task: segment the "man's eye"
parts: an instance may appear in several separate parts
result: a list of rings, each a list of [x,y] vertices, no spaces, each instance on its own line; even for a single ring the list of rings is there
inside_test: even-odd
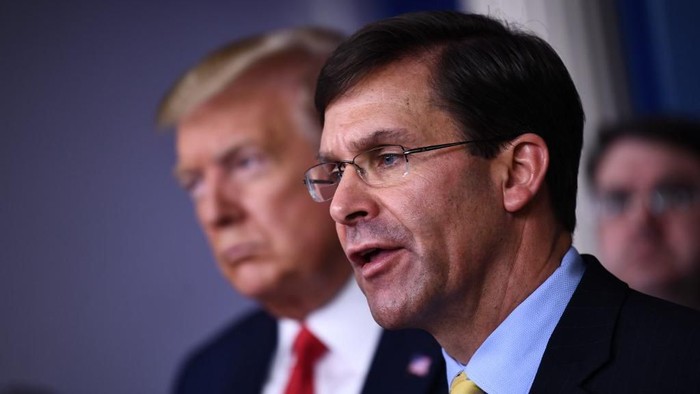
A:
[[[396,147],[392,146],[383,147],[377,148],[368,152],[367,153],[369,160],[369,167],[376,170],[382,170],[391,168],[399,164],[402,159],[403,154],[401,151],[397,151]]]
[[[399,162],[400,158],[399,159],[399,154],[393,153],[385,153],[380,155],[378,159],[378,163],[377,163],[379,167],[391,167],[395,165]]]
[[[662,209],[685,208],[691,205],[695,200],[697,196],[697,192],[693,186],[689,185],[665,185],[657,188],[654,192],[651,200],[658,205]]]
[[[262,160],[261,156],[256,154],[251,154],[239,157],[232,163],[234,168],[243,168],[241,169],[250,168],[256,166],[260,164]]]
[[[611,191],[602,193],[599,198],[599,203],[602,214],[610,216],[618,215],[622,213],[626,210],[629,203],[630,197],[630,193],[623,191]]]
[[[340,166],[337,165],[333,167],[333,168],[329,173],[329,179],[338,181],[341,179],[342,175],[342,171],[340,167]]]
[[[197,176],[188,176],[177,180],[183,190],[193,199],[197,199],[203,192],[203,182],[201,177]]]
[[[258,152],[241,152],[230,159],[227,164],[229,175],[234,178],[241,178],[246,179],[252,178],[260,173],[266,164],[266,160],[264,155]]]

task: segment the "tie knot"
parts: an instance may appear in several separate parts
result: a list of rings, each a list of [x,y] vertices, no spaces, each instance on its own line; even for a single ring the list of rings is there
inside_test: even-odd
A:
[[[452,379],[449,394],[480,394],[484,393],[474,382],[469,379],[464,371],[462,371]]]
[[[304,360],[303,362],[313,365],[327,350],[327,348],[306,326],[302,326],[301,330],[297,336],[293,345],[293,349],[296,356],[299,360]]]

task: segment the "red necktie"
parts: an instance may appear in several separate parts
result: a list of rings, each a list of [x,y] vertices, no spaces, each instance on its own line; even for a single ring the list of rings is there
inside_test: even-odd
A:
[[[296,362],[286,389],[284,394],[314,394],[314,382],[313,369],[316,362],[327,350],[326,346],[303,325],[293,345],[293,350],[296,356]]]

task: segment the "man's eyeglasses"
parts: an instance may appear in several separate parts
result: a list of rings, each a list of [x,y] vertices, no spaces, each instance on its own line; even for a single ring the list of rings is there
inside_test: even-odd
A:
[[[313,200],[319,202],[327,201],[332,199],[347,165],[352,165],[361,179],[368,185],[381,187],[395,185],[409,173],[408,155],[477,142],[493,141],[491,140],[471,140],[407,149],[399,145],[381,145],[358,154],[351,160],[329,162],[317,164],[306,171],[304,181]]]
[[[651,214],[658,216],[670,211],[683,211],[700,201],[700,189],[696,186],[688,184],[667,184],[657,186],[646,195],[641,194],[630,190],[611,190],[599,193],[597,200],[599,214],[603,217],[608,218],[614,218],[622,216],[628,213],[636,203],[641,202]]]

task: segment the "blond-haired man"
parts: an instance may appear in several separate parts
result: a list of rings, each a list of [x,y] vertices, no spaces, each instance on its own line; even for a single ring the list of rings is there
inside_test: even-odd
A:
[[[176,177],[189,194],[222,274],[240,293],[259,302],[261,308],[225,330],[191,356],[178,376],[176,391],[180,393],[310,393],[384,393],[391,392],[416,393],[445,391],[439,346],[423,331],[387,332],[374,323],[364,299],[352,276],[325,206],[311,202],[301,181],[303,172],[314,163],[321,129],[311,103],[318,73],[327,56],[341,40],[341,34],[321,28],[300,28],[259,35],[232,43],[206,56],[174,85],[161,104],[158,117],[161,126],[175,126],[177,158]]]

